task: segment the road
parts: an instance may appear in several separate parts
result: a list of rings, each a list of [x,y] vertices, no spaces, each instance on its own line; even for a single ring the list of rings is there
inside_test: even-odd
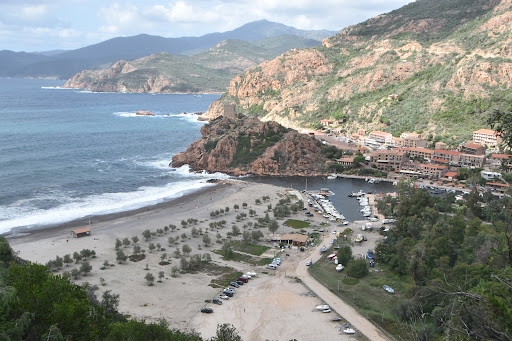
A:
[[[312,277],[309,273],[306,263],[311,260],[314,262],[318,261],[321,257],[320,248],[324,245],[329,245],[329,241],[333,236],[327,233],[323,241],[313,252],[311,256],[300,261],[296,269],[295,274],[310,290],[314,292],[324,301],[330,306],[330,309],[335,311],[346,320],[361,333],[365,335],[369,339],[373,341],[389,341],[390,339],[386,336],[374,325],[353,308]]]

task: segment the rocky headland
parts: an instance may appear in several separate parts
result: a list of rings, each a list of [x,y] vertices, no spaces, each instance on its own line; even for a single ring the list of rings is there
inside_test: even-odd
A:
[[[201,128],[202,137],[190,145],[185,152],[179,153],[172,158],[172,167],[178,167],[188,164],[193,171],[205,170],[209,172],[220,172],[237,175],[253,174],[258,175],[296,175],[305,176],[326,174],[325,161],[322,151],[323,147],[321,143],[308,135],[301,134],[294,130],[286,128],[275,122],[262,122],[256,118],[251,118],[240,116],[230,118],[221,116],[211,121]]]

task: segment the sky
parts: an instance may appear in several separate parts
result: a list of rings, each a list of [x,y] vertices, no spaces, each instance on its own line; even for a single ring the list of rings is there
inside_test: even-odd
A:
[[[401,7],[413,0],[171,0],[167,1],[149,0],[112,1],[108,0],[0,0],[0,50],[27,51],[25,52],[75,49],[97,43],[114,37],[138,35],[142,33],[167,37],[200,36],[208,33],[229,31],[253,21],[265,19],[301,29],[325,29],[338,31],[348,26]]]

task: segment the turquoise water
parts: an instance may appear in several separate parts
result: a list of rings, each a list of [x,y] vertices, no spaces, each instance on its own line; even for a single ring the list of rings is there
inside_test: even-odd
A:
[[[224,177],[220,174],[213,175],[193,174],[188,172],[188,168],[173,169],[168,166],[173,155],[186,149],[189,144],[200,137],[200,129],[203,123],[197,121],[196,116],[181,114],[204,111],[219,95],[124,94],[112,93],[94,93],[80,90],[60,89],[62,81],[0,78],[0,233],[5,233],[14,228],[50,225],[70,221],[78,218],[133,209],[153,204],[179,196],[185,193],[208,185],[205,181],[211,178]],[[150,110],[158,116],[152,117],[134,116],[136,110]]]

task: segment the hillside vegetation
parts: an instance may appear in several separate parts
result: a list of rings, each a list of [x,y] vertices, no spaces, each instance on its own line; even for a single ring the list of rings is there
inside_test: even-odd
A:
[[[229,90],[209,108],[206,117],[213,118],[223,113],[224,104],[235,104],[237,113],[278,121],[288,127],[316,127],[321,119],[333,119],[343,121],[342,128],[354,133],[358,128],[385,130],[397,135],[405,131],[421,131],[442,137],[445,141],[453,144],[470,137],[473,130],[485,126],[487,113],[497,109],[512,110],[512,52],[510,48],[512,41],[512,0],[419,0],[399,9],[345,29],[333,37],[325,39],[322,47],[291,51],[235,77],[230,84]]]
[[[260,46],[240,40],[226,40],[212,47],[207,51],[191,56],[178,56],[163,52],[131,61],[119,61],[109,68],[98,70],[85,70],[72,77],[64,86],[72,88],[87,88],[94,91],[125,92],[186,93],[219,93],[225,91],[234,76],[282,53],[284,46],[301,47],[313,44],[314,40],[297,37],[291,39],[287,36],[281,36],[257,40]],[[279,44],[284,41],[288,41],[288,44]]]

